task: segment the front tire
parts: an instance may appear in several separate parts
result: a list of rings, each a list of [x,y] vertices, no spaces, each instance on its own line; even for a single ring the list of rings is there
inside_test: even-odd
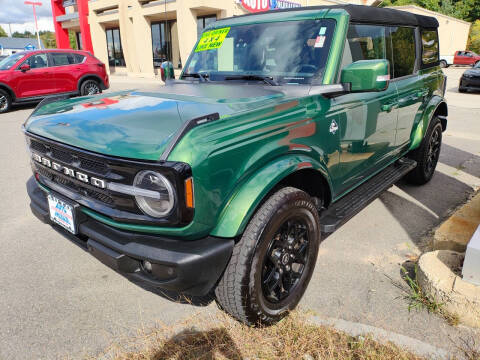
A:
[[[311,197],[303,191],[290,187],[285,187],[273,194],[260,208],[251,220],[239,242],[235,245],[232,257],[215,291],[217,303],[224,310],[238,320],[249,325],[269,325],[278,321],[297,305],[304,293],[314,270],[321,236],[318,211]]]
[[[0,90],[0,113],[5,113],[11,110],[12,101],[11,97],[6,91],[2,90]]]
[[[440,156],[443,129],[439,118],[435,116],[431,121],[426,134],[420,146],[416,149],[410,152],[409,157],[417,162],[417,167],[406,175],[406,180],[412,184],[421,185],[428,183],[433,176]]]
[[[83,82],[80,89],[80,94],[83,96],[100,94],[102,91],[100,87],[100,85],[98,81],[92,79],[88,79]]]

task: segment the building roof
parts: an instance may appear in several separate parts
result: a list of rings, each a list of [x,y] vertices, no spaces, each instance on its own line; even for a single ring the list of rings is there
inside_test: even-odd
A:
[[[368,6],[347,4],[341,5],[325,6],[299,7],[279,10],[273,10],[262,13],[256,13],[244,15],[226,19],[222,19],[213,25],[215,27],[222,24],[227,23],[243,22],[241,18],[251,17],[252,22],[257,22],[267,21],[271,17],[279,18],[279,14],[284,14],[283,18],[288,18],[290,13],[292,18],[297,13],[301,13],[305,16],[312,15],[318,15],[319,12],[324,12],[324,16],[328,17],[329,10],[345,10],[350,16],[350,20],[354,22],[365,23],[372,23],[391,25],[419,26],[426,28],[438,28],[439,24],[436,18],[388,8],[380,8]]]
[[[29,45],[35,46],[36,49],[38,49],[38,42],[36,38],[20,38],[4,37],[0,37],[0,47],[3,47],[3,49],[10,49],[23,50]],[[44,48],[42,40],[40,40],[42,48]]]

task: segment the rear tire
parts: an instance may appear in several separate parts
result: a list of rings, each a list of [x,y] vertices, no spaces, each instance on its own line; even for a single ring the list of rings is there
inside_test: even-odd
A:
[[[218,306],[240,321],[249,325],[269,325],[278,321],[297,305],[304,293],[314,270],[321,236],[318,211],[311,197],[303,191],[290,187],[284,187],[274,194],[262,205],[251,220],[239,242],[235,245],[232,257],[215,291]]]
[[[9,93],[3,90],[0,90],[0,113],[5,113],[11,110],[12,101],[11,97]]]
[[[83,96],[100,94],[102,91],[100,85],[98,81],[92,79],[88,79],[83,82],[80,88],[80,94]]]
[[[440,67],[443,68],[448,68],[448,64],[445,60],[441,60],[440,63]]]
[[[440,154],[442,139],[442,131],[443,131],[440,119],[435,116],[431,121],[426,134],[419,147],[409,153],[408,157],[416,161],[418,166],[405,176],[405,179],[409,182],[416,185],[422,185],[428,183],[431,179],[433,177]]]

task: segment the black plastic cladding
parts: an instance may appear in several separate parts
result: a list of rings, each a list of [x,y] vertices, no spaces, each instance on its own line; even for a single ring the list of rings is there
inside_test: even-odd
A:
[[[140,161],[107,156],[87,151],[53,141],[31,133],[24,132],[30,139],[46,146],[47,152],[42,152],[38,145],[33,151],[63,165],[68,166],[92,176],[112,182],[128,185],[132,185],[136,174],[142,170],[152,170],[160,172],[170,180],[177,192],[175,207],[169,215],[164,218],[158,219],[146,215],[139,209],[133,196],[119,193],[106,189],[101,189],[62,174],[33,161],[40,175],[40,182],[49,187],[54,182],[70,195],[72,199],[81,204],[116,221],[128,223],[163,226],[185,226],[193,220],[194,210],[186,207],[185,202],[185,180],[192,176],[192,171],[188,164],[178,162],[158,161]],[[51,148],[72,154],[76,162],[72,163],[54,156]],[[106,171],[91,166],[87,168],[78,165],[83,162],[77,159],[83,159],[87,162],[103,163],[106,167]],[[65,186],[65,181],[69,181],[69,187]],[[56,177],[55,182],[49,174]]]

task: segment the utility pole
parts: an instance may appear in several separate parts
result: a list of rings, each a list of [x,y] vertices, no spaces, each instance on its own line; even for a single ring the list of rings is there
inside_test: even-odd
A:
[[[10,37],[12,37],[12,34],[11,23],[7,24],[9,25],[9,29]]]
[[[41,45],[38,27],[36,12],[36,6],[42,6],[42,3],[40,2],[24,1],[24,4],[27,5],[32,5],[33,9],[33,13],[34,15],[36,32],[37,36],[39,50],[40,49],[42,48]]]

